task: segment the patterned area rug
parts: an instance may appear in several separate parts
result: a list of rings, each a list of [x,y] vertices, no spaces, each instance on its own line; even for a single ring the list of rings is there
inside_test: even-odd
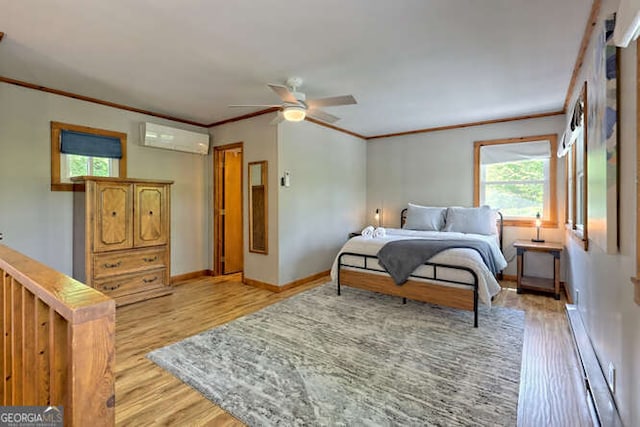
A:
[[[242,318],[150,353],[148,357],[245,423],[253,426],[292,425],[487,425],[516,426],[517,407],[524,322],[524,312],[498,307],[481,310],[478,329],[472,327],[472,313],[410,301],[403,305],[400,298],[345,287],[339,298],[332,284],[325,284]]]

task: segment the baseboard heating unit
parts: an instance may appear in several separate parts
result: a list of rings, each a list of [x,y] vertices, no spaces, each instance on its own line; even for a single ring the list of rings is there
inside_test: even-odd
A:
[[[603,371],[598,360],[581,318],[581,317],[576,305],[568,304],[566,306],[567,315],[574,342],[577,355],[580,362],[585,386],[586,396],[591,413],[594,425],[606,427],[622,427],[623,425],[614,399]]]

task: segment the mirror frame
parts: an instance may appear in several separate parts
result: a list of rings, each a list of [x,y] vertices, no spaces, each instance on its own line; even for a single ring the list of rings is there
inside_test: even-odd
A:
[[[248,162],[248,209],[249,251],[253,253],[268,254],[268,180],[267,182],[268,174],[268,165],[266,160],[261,161]],[[258,249],[254,248],[253,229],[254,216],[252,196],[252,174],[251,170],[253,165],[261,165],[261,182],[263,183],[264,191],[264,228],[265,232],[264,241],[264,249]]]

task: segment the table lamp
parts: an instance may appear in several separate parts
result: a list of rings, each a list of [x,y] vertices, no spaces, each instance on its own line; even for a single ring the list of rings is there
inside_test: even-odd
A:
[[[542,222],[541,217],[539,212],[537,212],[535,221],[536,231],[536,238],[532,238],[531,241],[541,243],[546,241],[544,239],[540,239],[540,229],[542,225]]]

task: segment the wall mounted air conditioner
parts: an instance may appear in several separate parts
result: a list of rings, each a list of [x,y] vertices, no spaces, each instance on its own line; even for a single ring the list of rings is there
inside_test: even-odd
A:
[[[209,150],[209,135],[170,127],[146,122],[141,124],[141,145],[146,146],[178,151],[207,155]]]
[[[621,0],[616,15],[616,20],[613,37],[615,45],[619,47],[627,47],[631,41],[637,39],[640,33],[640,0]]]

